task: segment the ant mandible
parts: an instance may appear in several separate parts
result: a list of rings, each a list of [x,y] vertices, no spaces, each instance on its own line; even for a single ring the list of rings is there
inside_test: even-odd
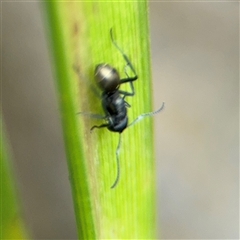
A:
[[[127,128],[133,125],[145,117],[152,116],[160,112],[164,107],[164,101],[160,108],[156,111],[142,114],[136,118],[133,122],[128,125],[127,107],[131,106],[125,101],[125,97],[129,96],[134,97],[135,93],[133,82],[138,79],[136,72],[132,64],[127,56],[123,51],[117,44],[113,37],[112,30],[111,27],[110,34],[111,40],[115,47],[119,50],[123,57],[126,62],[125,71],[127,78],[120,79],[120,76],[117,70],[110,65],[105,63],[98,64],[95,69],[95,80],[97,84],[102,91],[102,105],[105,115],[106,116],[101,116],[97,114],[85,113],[80,112],[80,114],[87,115],[90,117],[100,119],[105,119],[106,123],[99,125],[95,125],[90,129],[91,133],[94,128],[108,128],[110,131],[119,133],[119,140],[118,145],[116,151],[117,169],[117,173],[116,178],[111,188],[115,188],[119,181],[120,175],[120,171],[119,154],[121,142],[121,133]],[[125,84],[126,83],[130,83],[131,92],[123,91],[119,89],[121,84]],[[129,66],[135,76],[129,77],[126,71],[126,66]],[[79,70],[76,68],[77,72]]]

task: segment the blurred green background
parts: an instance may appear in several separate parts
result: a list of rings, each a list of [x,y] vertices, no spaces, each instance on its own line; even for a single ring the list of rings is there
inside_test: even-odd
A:
[[[166,104],[165,110],[155,118],[158,191],[158,224],[162,239],[237,239],[239,228],[239,28],[239,2],[179,2],[150,2],[150,21],[153,75],[154,83],[153,88],[154,106],[156,110],[164,100]],[[33,237],[37,239],[76,239],[75,219],[73,209],[61,128],[51,65],[51,57],[44,23],[44,12],[40,2],[1,2],[2,20],[1,24],[2,38],[2,104],[4,121],[13,152],[15,170],[25,218]]]

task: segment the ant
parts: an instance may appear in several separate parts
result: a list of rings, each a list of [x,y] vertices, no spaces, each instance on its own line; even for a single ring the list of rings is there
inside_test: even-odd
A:
[[[132,64],[127,56],[123,51],[117,44],[113,37],[112,30],[111,27],[110,32],[111,41],[114,45],[119,51],[123,57],[126,62],[125,71],[127,78],[120,79],[120,76],[117,70],[110,65],[106,63],[102,63],[97,65],[95,69],[95,80],[98,86],[102,91],[102,105],[105,115],[106,116],[102,116],[97,114],[85,113],[80,112],[80,114],[86,115],[93,118],[102,119],[106,120],[106,123],[99,125],[95,125],[90,129],[91,133],[95,128],[106,128],[111,131],[119,133],[119,140],[118,145],[116,151],[117,169],[117,173],[116,178],[111,188],[115,188],[119,181],[120,175],[120,171],[119,154],[121,143],[121,133],[127,128],[133,125],[137,122],[146,117],[152,116],[160,112],[164,107],[164,101],[160,108],[156,111],[142,114],[137,117],[132,123],[128,124],[127,107],[131,106],[125,101],[125,97],[129,96],[133,97],[135,93],[133,82],[138,79],[136,72]],[[131,92],[123,91],[119,89],[121,84],[125,84],[126,83],[130,83]],[[126,69],[127,65],[131,69],[135,76],[131,77],[127,74]],[[75,70],[80,74],[78,68]]]

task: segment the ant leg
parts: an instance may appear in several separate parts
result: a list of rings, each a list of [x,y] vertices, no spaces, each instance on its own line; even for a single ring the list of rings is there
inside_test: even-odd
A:
[[[124,97],[122,98],[125,98],[127,96],[134,96],[135,94],[135,92],[134,87],[132,82],[138,79],[138,77],[134,68],[131,62],[127,56],[123,51],[118,45],[114,39],[113,37],[112,28],[110,30],[110,34],[112,42],[117,49],[119,50],[127,64],[126,63],[125,69],[124,71],[127,76],[127,78],[123,79],[120,80],[120,84],[123,84],[128,82],[130,83],[131,91],[130,93],[125,91],[119,90],[119,93],[123,95]],[[129,77],[127,73],[126,68],[128,65],[132,71],[135,75],[134,77]]]
[[[107,118],[108,117],[97,114],[87,113],[83,112],[79,112],[76,114],[81,114],[91,118],[100,119],[104,119],[106,120]],[[103,124],[99,126],[95,126],[91,127],[90,132],[92,132],[94,128],[100,128],[107,127],[110,125],[108,124]]]
[[[135,77],[123,79],[120,81],[120,84],[128,82],[130,83],[131,91],[132,92],[128,92],[120,90],[119,91],[120,94],[124,95],[123,99],[124,98],[127,96],[134,96],[135,94],[135,90],[133,85],[133,81],[137,80],[138,78],[136,75]]]
[[[99,115],[101,114],[96,114],[83,112],[79,112],[76,114],[80,114],[91,118],[100,119],[107,119],[107,117],[105,116]]]
[[[119,154],[121,143],[121,132],[119,135],[119,140],[118,145],[116,150],[116,154],[117,168],[117,175],[115,180],[112,186],[111,187],[112,189],[115,188],[119,181],[120,175],[120,167],[119,158]]]
[[[150,117],[154,115],[159,113],[159,112],[163,110],[164,106],[164,102],[163,102],[161,107],[157,110],[156,111],[142,114],[136,118],[133,122],[128,125],[128,127],[132,126],[139,121],[146,117]]]
[[[112,42],[115,46],[121,53],[123,57],[127,64],[133,72],[136,76],[137,75],[135,70],[131,62],[127,56],[123,51],[118,45],[114,39],[113,36],[112,31],[112,27],[110,30],[110,34]]]
[[[91,126],[90,132],[94,131],[93,130],[93,129],[98,128],[102,128],[107,127],[110,125],[108,124],[103,124],[98,126],[96,125],[92,127]]]
[[[120,175],[120,167],[119,158],[119,154],[121,143],[121,132],[119,135],[119,140],[118,145],[116,150],[116,154],[117,170],[117,175],[115,180],[112,186],[111,187],[112,189],[115,188],[119,181]],[[99,128],[108,127],[108,124],[103,124],[99,126],[93,126],[90,131],[91,131],[95,128]]]

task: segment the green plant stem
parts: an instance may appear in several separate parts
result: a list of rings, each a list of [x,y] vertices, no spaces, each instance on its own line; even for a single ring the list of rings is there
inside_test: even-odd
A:
[[[124,68],[126,64],[121,54],[112,43],[110,37],[110,29],[113,29],[114,38],[131,60],[140,79],[133,83],[136,91],[135,96],[125,98],[132,107],[128,109],[129,122],[133,121],[140,114],[151,111],[152,100],[149,48],[148,15],[146,1],[100,1],[66,2],[52,1],[46,3],[49,30],[56,71],[57,85],[69,170],[78,229],[79,239],[155,239],[155,171],[153,153],[153,137],[152,120],[147,118],[126,130],[122,133],[122,142],[120,150],[120,160],[121,174],[119,183],[114,189],[110,189],[116,177],[116,151],[119,135],[111,132],[106,129],[97,129],[90,133],[89,129],[94,125],[99,125],[104,123],[100,120],[88,118],[77,114],[79,112],[90,112],[104,115],[101,105],[101,99],[92,93],[90,89],[93,82],[94,69],[97,64],[106,62],[117,68],[123,78],[125,77]],[[121,89],[129,90],[129,86],[121,86]],[[73,69],[79,69],[80,75]]]

